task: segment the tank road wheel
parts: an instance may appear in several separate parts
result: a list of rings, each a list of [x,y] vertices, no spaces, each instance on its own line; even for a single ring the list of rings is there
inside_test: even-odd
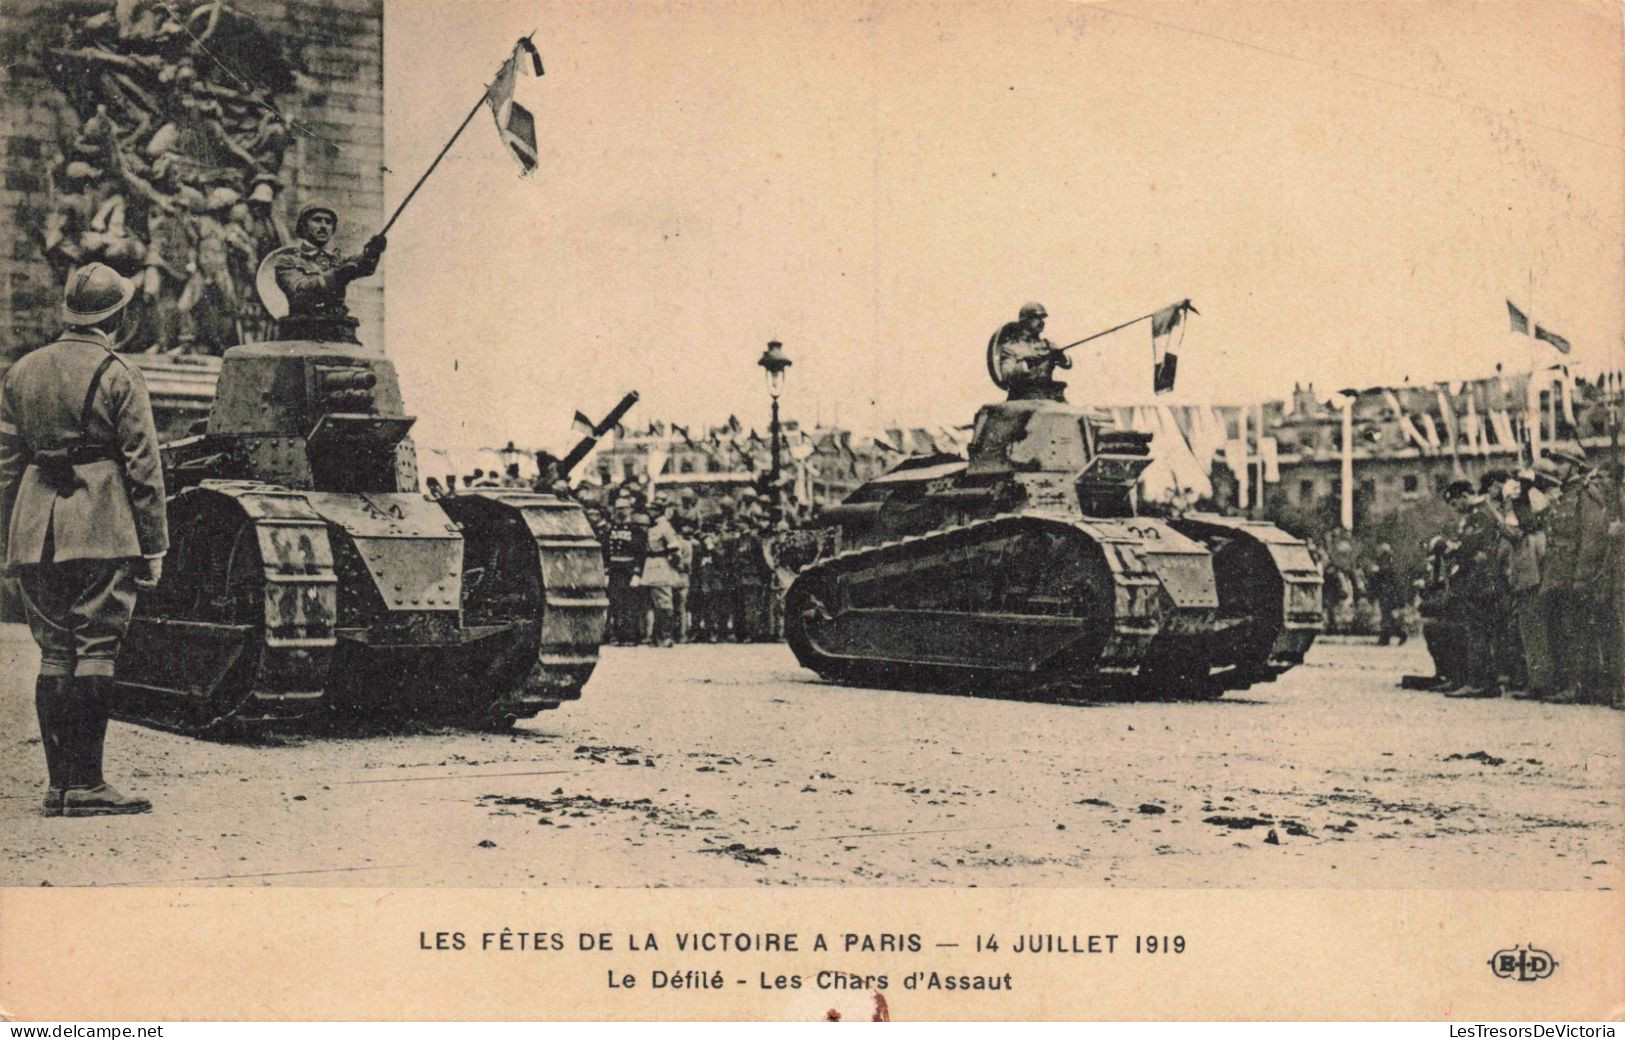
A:
[[[117,668],[122,697],[116,714],[130,721],[210,735],[241,735],[274,721],[306,715],[320,703],[332,644],[331,621],[332,569],[321,524],[303,519],[254,517],[237,498],[208,489],[191,489],[175,497],[170,506],[172,549],[159,588],[142,596]]]

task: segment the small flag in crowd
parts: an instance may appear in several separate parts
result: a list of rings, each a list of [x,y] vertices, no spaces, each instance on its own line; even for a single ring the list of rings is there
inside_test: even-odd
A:
[[[1184,312],[1199,314],[1188,299],[1155,312],[1152,316],[1153,360],[1153,391],[1158,394],[1173,390],[1177,372],[1178,355],[1169,347],[1174,329],[1180,328],[1180,344],[1183,339]]]
[[[1528,316],[1508,299],[1506,303],[1509,314],[1512,332],[1528,335],[1530,331]]]
[[[1534,331],[1534,337],[1539,340],[1545,341],[1557,349],[1560,353],[1567,354],[1571,353],[1571,343],[1564,338],[1537,324]]]
[[[1565,338],[1538,324],[1534,324],[1532,335],[1537,339],[1545,342],[1564,354],[1569,354],[1572,348],[1570,342]],[[1527,335],[1531,335],[1531,322],[1527,315],[1509,300],[1506,300],[1512,332]]]
[[[584,436],[590,436],[594,434],[594,426],[590,418],[578,410],[574,414],[571,425],[571,432]]]
[[[495,81],[488,89],[486,98],[491,107],[496,124],[504,144],[519,162],[522,176],[530,175],[539,166],[534,116],[513,97],[522,55],[528,55],[534,76],[543,76],[543,69],[539,54],[528,36],[518,41],[512,54],[501,68]]]

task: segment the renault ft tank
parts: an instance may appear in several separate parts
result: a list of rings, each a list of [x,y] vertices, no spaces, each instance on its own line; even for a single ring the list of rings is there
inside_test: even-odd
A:
[[[419,492],[415,452],[394,366],[381,350],[354,343],[294,340],[241,345],[226,352],[205,431],[163,446],[172,545],[159,588],[142,596],[117,668],[125,719],[189,731],[251,730],[286,721],[341,713],[381,723],[416,720],[497,727],[578,697],[596,664],[608,606],[600,547],[578,504],[545,494],[484,488],[433,501]]]
[[[1114,429],[1109,421],[1056,399],[992,403],[978,413],[968,455],[913,459],[861,487],[822,518],[836,529],[836,549],[804,570],[789,587],[784,608],[786,636],[799,662],[827,679],[870,686],[1067,699],[1101,696],[1208,698],[1274,678],[1300,661],[1322,627],[1320,571],[1305,544],[1266,522],[1202,514],[1166,519],[1135,515],[1135,486],[1149,459],[1150,434]]]

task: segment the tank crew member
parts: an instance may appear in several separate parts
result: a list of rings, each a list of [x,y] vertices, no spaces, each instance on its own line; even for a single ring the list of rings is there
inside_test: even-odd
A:
[[[651,613],[649,642],[657,646],[671,646],[677,633],[674,590],[682,584],[682,576],[678,566],[681,554],[680,539],[670,521],[668,504],[657,499],[650,506],[652,521],[647,531],[646,549],[641,576],[641,584],[646,589]]]
[[[0,537],[6,569],[18,577],[31,630],[42,652],[35,698],[49,781],[43,808],[46,815],[84,816],[144,812],[152,807],[147,799],[124,795],[105,782],[102,771],[104,742],[114,690],[114,663],[133,614],[138,589],[157,586],[168,541],[164,486],[154,421],[143,376],[112,351],[134,285],[103,264],[92,262],[68,277],[63,307],[66,330],[56,341],[21,358],[9,371],[0,390]]]
[[[357,320],[350,315],[344,299],[348,284],[374,273],[387,244],[383,235],[371,237],[359,255],[342,258],[328,248],[337,229],[337,211],[327,203],[313,202],[302,207],[293,231],[300,241],[297,247],[279,255],[274,261],[276,282],[288,299],[288,315],[279,323],[279,338],[356,342]]]
[[[1008,389],[1010,400],[1042,398],[1063,400],[1065,384],[1054,381],[1053,373],[1056,368],[1072,368],[1071,359],[1042,336],[1047,315],[1045,308],[1040,303],[1032,302],[1021,307],[1017,321],[1007,323],[995,334],[993,352],[1001,384]]]

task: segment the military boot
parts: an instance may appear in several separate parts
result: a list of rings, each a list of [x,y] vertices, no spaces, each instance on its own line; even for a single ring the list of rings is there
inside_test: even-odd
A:
[[[74,817],[142,813],[153,808],[147,799],[125,795],[106,783],[102,772],[103,752],[111,698],[112,678],[99,677],[75,677],[69,680],[75,688],[76,722],[72,749],[70,782],[64,794],[63,816]]]
[[[70,768],[69,752],[65,731],[65,717],[62,684],[66,681],[64,677],[42,675],[37,678],[35,695],[36,711],[48,771],[48,788],[43,800],[41,810],[44,816],[61,816],[63,811],[64,792],[68,784]]]

